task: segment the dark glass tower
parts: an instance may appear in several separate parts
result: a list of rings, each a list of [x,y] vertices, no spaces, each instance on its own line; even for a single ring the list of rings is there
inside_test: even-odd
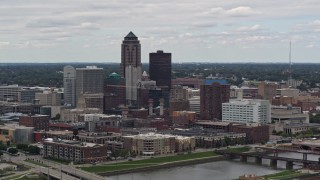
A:
[[[155,53],[150,53],[149,56],[149,69],[150,79],[156,81],[157,85],[157,86],[170,89],[171,87],[171,68],[172,70],[171,63],[171,53],[165,53],[162,51],[159,50]]]

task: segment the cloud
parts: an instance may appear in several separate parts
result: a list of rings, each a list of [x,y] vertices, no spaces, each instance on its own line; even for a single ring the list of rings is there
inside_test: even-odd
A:
[[[243,17],[247,16],[256,15],[260,13],[261,12],[254,11],[251,7],[245,6],[241,6],[239,7],[233,8],[229,10],[226,10],[226,15],[236,17]]]
[[[247,32],[258,31],[262,29],[260,25],[258,24],[251,26],[243,26],[236,29],[236,31]]]
[[[237,7],[229,9],[223,9],[225,8],[219,7],[211,8],[210,10],[199,13],[198,16],[203,16],[201,17],[210,16],[217,16],[234,17],[246,17],[261,14],[261,12],[256,11],[251,8],[252,7],[244,6],[241,6]]]
[[[8,47],[10,44],[10,42],[1,42],[0,40],[0,49],[2,49]]]
[[[316,45],[314,44],[309,44],[305,46],[306,48],[311,49],[316,48]]]

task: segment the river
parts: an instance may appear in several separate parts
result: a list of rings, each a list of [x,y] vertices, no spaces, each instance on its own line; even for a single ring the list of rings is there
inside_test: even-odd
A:
[[[248,158],[248,163],[243,163],[238,160],[228,161],[220,161],[202,164],[170,168],[144,172],[127,174],[109,177],[113,180],[161,180],[165,179],[172,180],[206,180],[210,179],[217,180],[230,180],[235,179],[244,174],[250,174],[263,175],[276,173],[282,171],[285,167],[285,162],[278,161],[278,169],[272,169],[269,165],[269,160],[262,159],[262,165],[253,164],[254,160],[253,158]],[[292,153],[282,153],[284,154],[279,154],[279,156],[295,158],[302,158],[302,154]],[[317,160],[319,156],[313,155],[309,155],[307,159],[313,160]],[[303,167],[300,165],[294,165],[294,169],[297,169]]]

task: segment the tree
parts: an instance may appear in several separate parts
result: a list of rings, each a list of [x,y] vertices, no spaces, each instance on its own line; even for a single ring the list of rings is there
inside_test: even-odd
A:
[[[129,152],[129,151],[123,149],[122,151],[121,149],[119,155],[124,158],[128,156]]]
[[[117,159],[120,155],[121,151],[120,153],[120,150],[112,150],[111,153],[111,157],[115,157],[114,158],[116,161]]]
[[[22,151],[27,151],[28,147],[28,145],[26,144],[17,144],[16,148],[19,149],[24,150]]]
[[[7,150],[7,146],[2,144],[0,144],[0,150],[2,150],[6,151]]]
[[[36,155],[40,154],[41,149],[39,147],[35,146],[30,146],[27,148],[27,152],[29,152],[31,154]]]
[[[58,112],[58,114],[56,114],[56,116],[51,119],[53,120],[58,120],[62,117],[61,116]]]
[[[19,151],[15,148],[11,148],[7,151],[12,154],[17,154],[18,152]]]
[[[9,147],[10,147],[11,142],[9,141],[6,142],[8,148]]]

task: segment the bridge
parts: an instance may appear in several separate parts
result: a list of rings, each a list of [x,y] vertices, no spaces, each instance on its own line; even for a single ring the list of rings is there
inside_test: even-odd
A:
[[[320,167],[320,161],[315,161],[309,160],[307,159],[307,155],[305,152],[302,159],[292,158],[283,157],[279,157],[278,154],[279,151],[274,152],[274,154],[271,154],[271,155],[265,152],[254,152],[248,153],[230,152],[222,150],[220,152],[219,150],[215,152],[224,156],[229,159],[232,159],[240,157],[240,161],[243,162],[247,162],[248,157],[252,157],[255,158],[255,163],[260,164],[262,164],[262,159],[269,159],[270,161],[270,166],[276,168],[277,166],[277,161],[285,161],[286,163],[286,169],[292,169],[294,163],[298,163],[303,164],[304,167],[310,166],[315,167]]]

